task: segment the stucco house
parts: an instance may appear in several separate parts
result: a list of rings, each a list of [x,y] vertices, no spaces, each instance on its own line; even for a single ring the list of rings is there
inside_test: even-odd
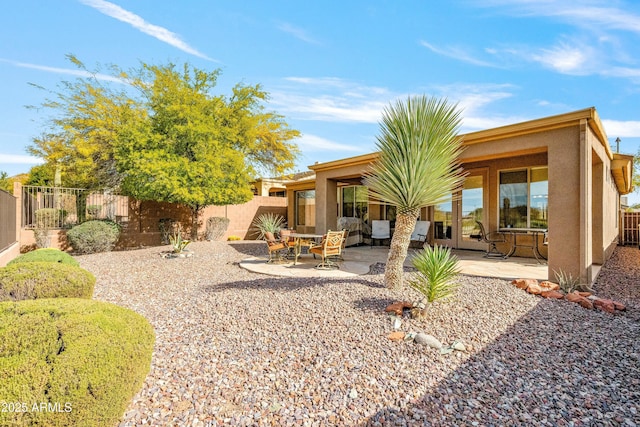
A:
[[[431,221],[428,242],[442,244],[453,248],[485,250],[487,245],[473,237],[477,232],[475,220],[481,221],[489,232],[511,227],[547,230],[548,245],[539,244],[540,250],[548,259],[549,275],[554,279],[554,271],[561,271],[580,278],[582,283],[592,283],[601,265],[612,253],[617,243],[619,234],[620,196],[632,191],[633,156],[612,152],[604,128],[594,107],[568,113],[460,135],[465,149],[459,161],[468,174],[464,184],[446,203],[422,209],[421,219]],[[336,228],[338,217],[359,217],[367,224],[376,219],[395,219],[394,208],[369,198],[366,188],[362,186],[363,171],[378,158],[377,152],[309,166],[316,176],[287,184],[289,226],[301,232],[323,233]],[[534,256],[525,248],[518,248],[517,256]],[[503,243],[501,250],[508,250],[509,243]]]

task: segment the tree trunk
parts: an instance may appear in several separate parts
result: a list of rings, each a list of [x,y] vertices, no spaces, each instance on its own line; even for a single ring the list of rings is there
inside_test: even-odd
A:
[[[198,206],[194,207],[191,207],[192,215],[191,234],[190,238],[192,242],[194,242],[198,240],[198,221],[200,213],[202,209],[202,207]]]
[[[408,213],[399,213],[396,218],[395,230],[391,242],[387,262],[385,268],[385,284],[388,288],[395,289],[401,289],[403,286],[403,265],[407,255],[411,235],[416,224],[417,218],[419,214],[419,209]]]

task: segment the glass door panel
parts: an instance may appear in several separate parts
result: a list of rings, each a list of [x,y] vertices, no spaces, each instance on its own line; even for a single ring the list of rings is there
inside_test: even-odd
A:
[[[482,222],[486,226],[485,217],[487,198],[487,194],[485,187],[487,180],[486,175],[486,171],[472,171],[466,178],[460,193],[458,214],[460,227],[459,228],[457,238],[458,243],[457,247],[465,249],[485,249],[486,244],[479,242],[476,236],[480,233],[479,227],[476,221]]]
[[[434,238],[436,243],[440,245],[452,246],[451,243],[453,228],[453,206],[451,196],[448,200],[434,207]]]

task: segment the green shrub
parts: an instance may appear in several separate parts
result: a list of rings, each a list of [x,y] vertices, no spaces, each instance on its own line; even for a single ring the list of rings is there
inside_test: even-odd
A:
[[[130,310],[111,304],[92,300],[72,299],[44,299],[42,300],[0,303],[0,399],[7,403],[24,402],[27,412],[0,412],[0,425],[25,426],[116,426],[134,395],[139,391],[149,370],[154,340],[153,329],[145,318]],[[48,410],[41,410],[42,403]]]
[[[59,228],[64,226],[64,223],[68,213],[65,209],[46,208],[42,208],[35,211],[35,217],[36,221],[35,226],[43,228]]]
[[[261,240],[265,238],[265,233],[270,232],[274,234],[280,231],[285,222],[285,218],[282,216],[271,212],[259,215],[251,224],[258,229],[258,233],[257,240]]]
[[[86,209],[87,215],[88,215],[94,218],[98,216],[102,209],[102,205],[97,204],[99,205],[87,205]]]
[[[77,253],[91,253],[111,251],[115,245],[119,237],[120,231],[118,225],[110,221],[91,220],[83,223],[74,227],[67,232],[67,238],[70,244]]]
[[[423,294],[425,301],[429,303],[441,299],[446,298],[453,295],[458,285],[452,281],[459,273],[457,257],[451,254],[451,249],[436,245],[433,247],[427,246],[425,249],[417,253],[412,260],[413,266],[418,270],[410,282],[410,284],[414,289]]]
[[[50,248],[43,249],[38,249],[34,251],[28,252],[19,256],[6,265],[10,265],[27,262],[50,262],[66,264],[78,267],[79,265],[78,261],[70,255],[58,249]]]
[[[0,268],[0,301],[15,301],[29,299],[56,298],[91,298],[96,280],[93,274],[79,267],[72,266],[67,264],[46,262],[24,262]]]

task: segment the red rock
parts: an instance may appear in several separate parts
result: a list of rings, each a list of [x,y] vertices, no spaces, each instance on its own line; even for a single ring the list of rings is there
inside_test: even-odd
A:
[[[515,286],[521,289],[526,289],[532,284],[538,285],[538,281],[535,279],[516,279],[511,282],[515,285]]]
[[[592,296],[592,293],[590,292],[585,292],[577,291],[577,293],[581,296],[586,298]]]
[[[593,309],[593,304],[586,298],[580,295],[580,293],[576,291],[573,292],[566,295],[566,299],[571,302],[577,303],[583,307],[589,309]]]
[[[404,340],[405,334],[405,332],[400,331],[396,331],[389,334],[388,337],[391,341],[400,341]]]
[[[529,284],[526,290],[528,293],[536,295],[540,295],[542,293],[542,289],[539,284],[535,283],[530,283],[532,284]]]
[[[403,314],[403,310],[404,308],[408,308],[409,309],[413,307],[413,304],[409,302],[403,301],[399,301],[401,302],[395,302],[391,304],[385,308],[385,312],[393,312],[397,315],[401,316]]]
[[[595,299],[593,302],[593,306],[605,312],[610,313],[614,313],[615,311],[615,307],[613,303],[613,301],[606,299]]]
[[[627,310],[626,309],[626,307],[621,303],[616,301],[612,301],[616,310],[623,311]]]
[[[548,281],[544,281],[540,283],[540,286],[546,290],[556,291],[560,289],[560,288],[559,284],[552,282]]]
[[[542,297],[552,299],[563,299],[565,295],[561,293],[556,290],[543,290],[541,294]]]

